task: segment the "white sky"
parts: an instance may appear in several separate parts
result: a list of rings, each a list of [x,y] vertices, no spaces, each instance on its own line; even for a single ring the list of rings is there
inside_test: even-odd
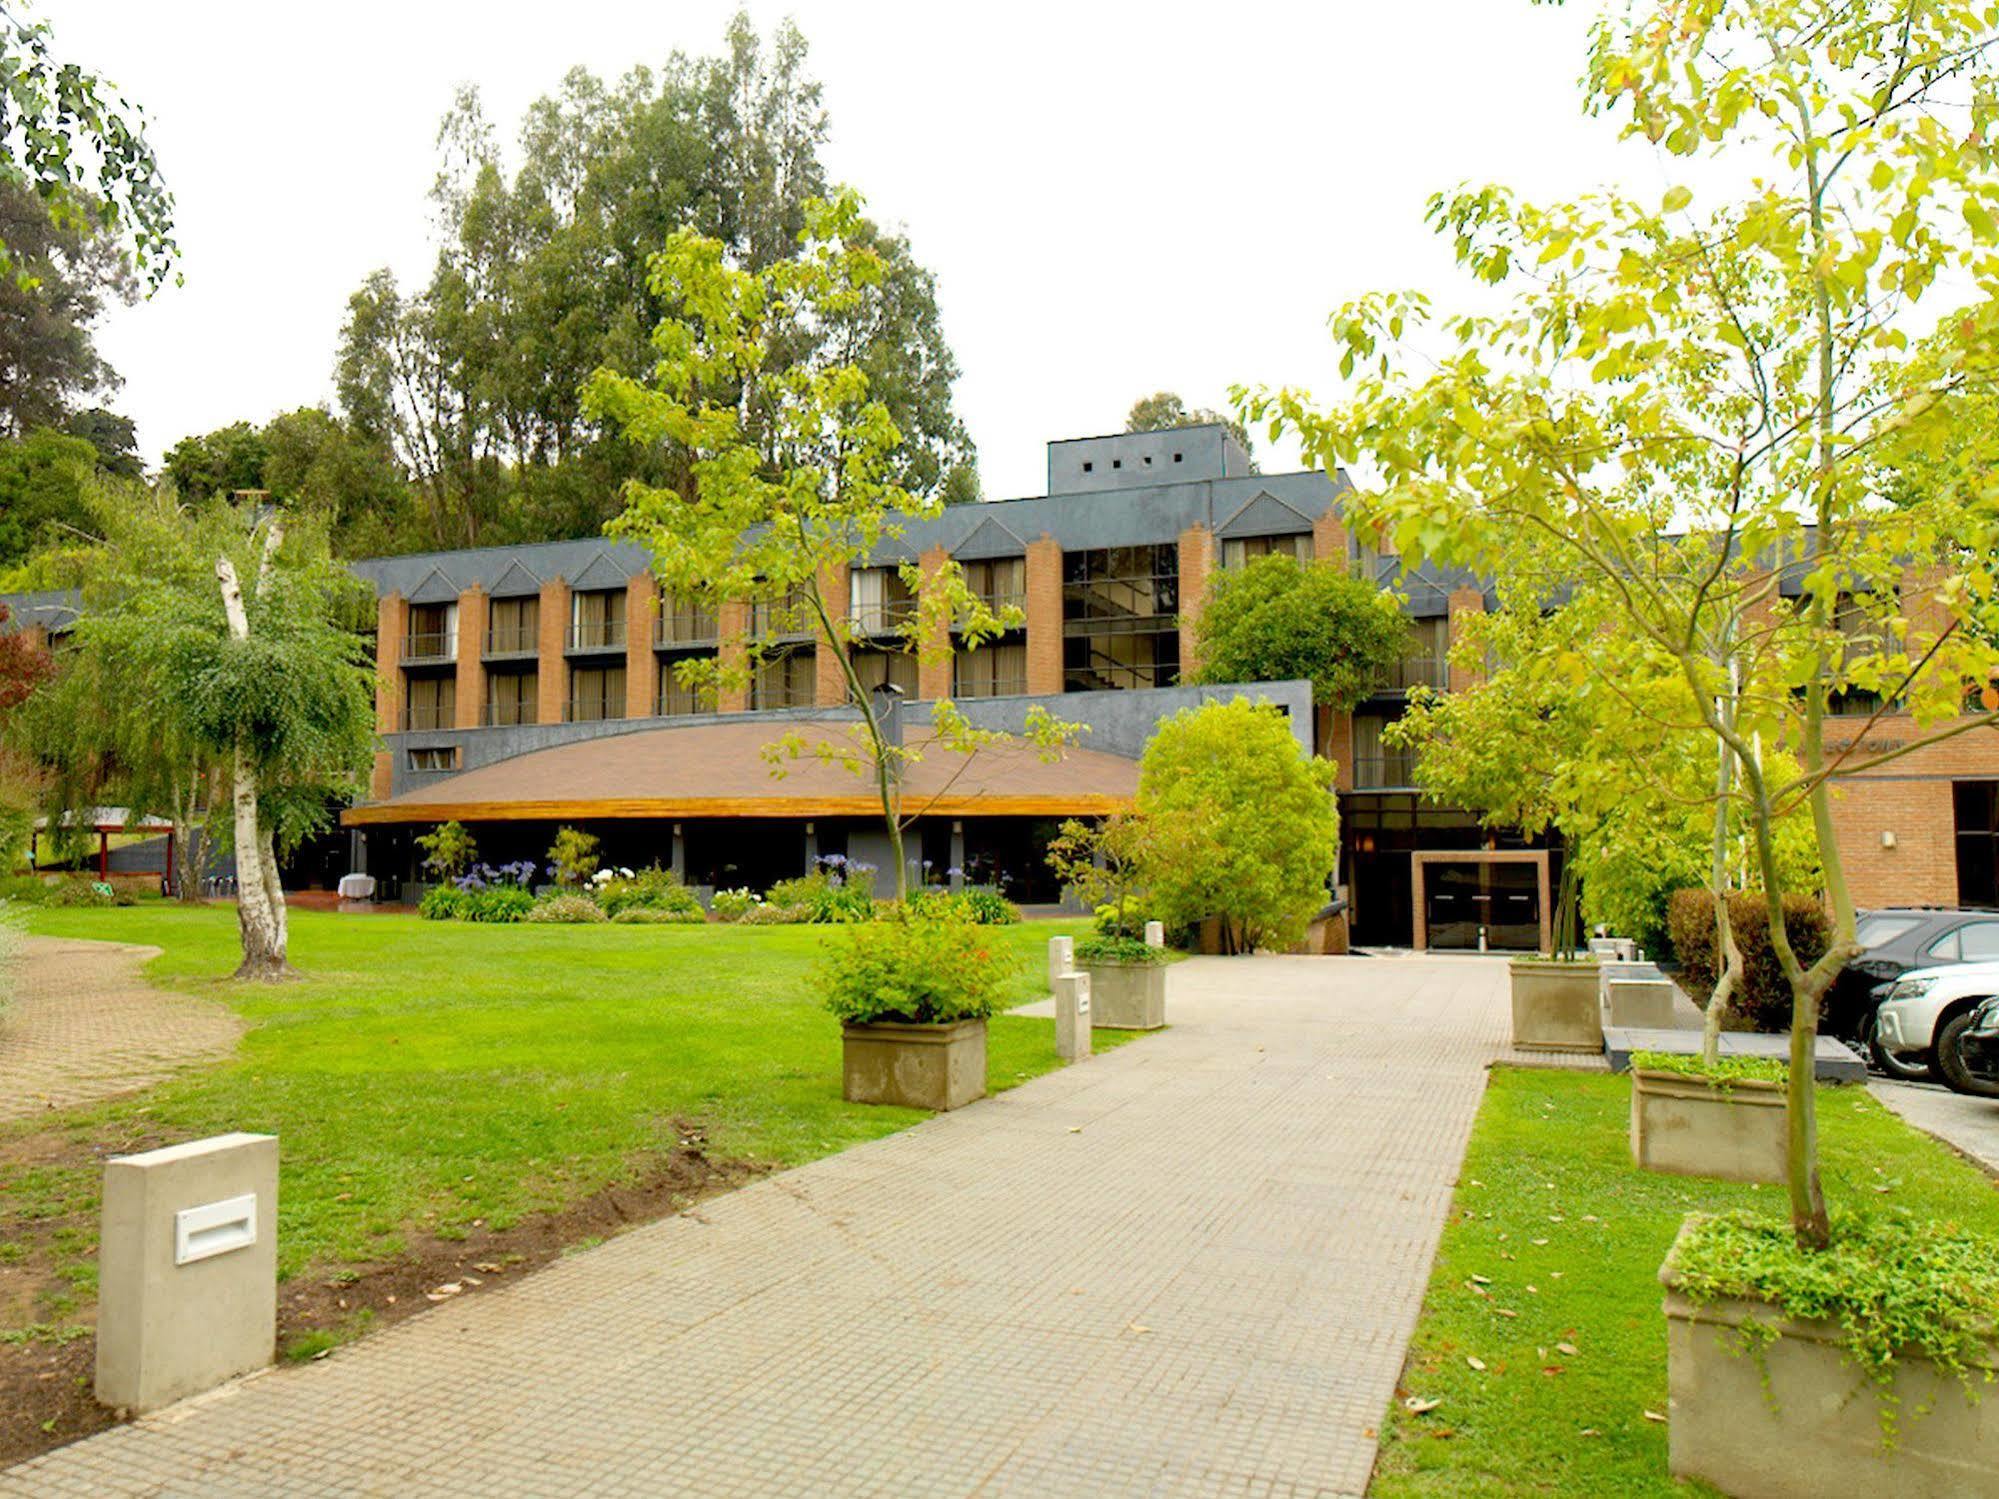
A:
[[[918,257],[938,274],[945,327],[964,371],[957,392],[992,498],[1043,492],[1046,439],[1118,430],[1133,398],[1160,387],[1219,406],[1231,381],[1336,385],[1325,316],[1368,288],[1421,285],[1448,302],[1465,287],[1420,220],[1426,195],[1464,180],[1501,180],[1534,196],[1565,195],[1615,179],[1650,196],[1666,183],[1648,150],[1614,145],[1614,127],[1579,112],[1586,2],[1555,10],[1518,0],[1331,0],[1213,5],[798,1],[749,7],[761,27],[791,13],[807,34],[832,121],[831,170],[863,191],[877,217],[906,225]],[[149,460],[182,435],[331,398],[333,354],[347,296],[380,264],[420,285],[433,259],[427,192],[435,171],[434,128],[456,85],[475,81],[508,140],[524,106],[578,62],[608,76],[670,53],[716,51],[733,4],[719,0],[436,3],[42,0],[60,55],[99,69],[149,112],[153,142],[178,203],[185,284],[106,318],[99,345],[127,380],[114,405],[135,418]],[[1290,453],[1263,451],[1265,469],[1293,466]]]

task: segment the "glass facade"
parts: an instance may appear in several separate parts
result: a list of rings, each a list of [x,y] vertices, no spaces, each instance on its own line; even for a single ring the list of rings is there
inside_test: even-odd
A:
[[[1172,686],[1179,680],[1179,585],[1177,545],[1161,544],[1065,553],[1063,564],[1064,691]]]
[[[1308,532],[1264,536],[1223,539],[1222,564],[1224,568],[1238,568],[1258,558],[1274,554],[1290,556],[1300,562],[1309,562],[1313,557],[1312,535]]]

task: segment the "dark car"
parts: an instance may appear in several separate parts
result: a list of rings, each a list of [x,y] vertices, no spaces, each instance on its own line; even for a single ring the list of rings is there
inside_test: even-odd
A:
[[[1964,1071],[1977,1081],[1999,1085],[1999,999],[1987,999],[1975,1010],[1969,1025],[1958,1038],[1958,1054]]]
[[[1913,1080],[1933,1076],[1928,1063],[1899,1059],[1873,1042],[1874,1011],[1894,981],[1911,970],[1962,962],[1999,960],[1999,911],[1908,907],[1878,909],[1860,914],[1855,935],[1866,950],[1846,965],[1826,997],[1823,1027],[1824,1032],[1867,1048],[1874,1067],[1894,1077]]]

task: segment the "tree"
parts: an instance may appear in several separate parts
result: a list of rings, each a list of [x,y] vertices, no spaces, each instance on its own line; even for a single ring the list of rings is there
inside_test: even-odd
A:
[[[373,752],[373,673],[363,641],[342,623],[355,582],[328,558],[321,538],[219,503],[184,507],[168,492],[102,493],[94,503],[104,542],[93,555],[80,614],[55,681],[28,702],[16,743],[48,771],[51,827],[82,823],[78,813],[105,801],[172,815],[186,858],[199,843],[191,830],[226,787],[233,814],[225,837],[236,853],[242,962],[237,976],[271,980],[291,973],[278,857],[327,823],[331,810],[360,794]],[[184,864],[180,884],[185,895],[194,885]]]
[[[1609,194],[1546,209],[1518,203],[1500,188],[1469,189],[1433,200],[1429,218],[1475,277],[1512,294],[1497,312],[1432,322],[1423,296],[1368,296],[1333,319],[1351,392],[1329,413],[1293,393],[1243,393],[1247,416],[1295,428],[1318,463],[1367,460],[1377,479],[1349,508],[1392,531],[1404,556],[1489,566],[1512,538],[1535,534],[1576,573],[1616,596],[1627,626],[1678,668],[1699,719],[1725,750],[1715,795],[1743,801],[1773,949],[1793,993],[1789,1112],[1791,1221],[1803,1249],[1824,1248],[1830,1232],[1817,1161],[1813,1052],[1820,995],[1859,948],[1829,783],[1999,718],[1966,710],[1966,684],[1990,681],[1999,521],[1985,498],[1992,446],[1948,431],[1952,403],[1990,388],[1999,360],[1999,83],[1989,14],[1956,0],[1861,0],[1834,9],[1798,0],[1713,0],[1698,7],[1646,2],[1597,22],[1585,82],[1588,106],[1673,159],[1711,155],[1753,189],[1698,213],[1688,187],[1673,185],[1656,207]],[[1802,963],[1786,936],[1777,825],[1797,806],[1810,808],[1832,917],[1833,940],[1817,962]],[[1904,743],[1868,751],[1866,727],[1835,746],[1826,722],[1839,694],[1874,692],[1912,720]],[[1799,767],[1789,780],[1772,774],[1758,743],[1782,745]],[[1589,669],[1612,678],[1620,663],[1593,658]]]
[[[1125,431],[1134,433],[1205,424],[1218,424],[1224,427],[1240,446],[1245,454],[1253,456],[1254,450],[1246,426],[1235,416],[1208,408],[1188,406],[1181,396],[1173,392],[1161,391],[1137,399],[1127,414]]]
[[[95,516],[87,500],[97,468],[97,451],[87,441],[42,428],[15,440],[0,440],[0,565],[15,565],[37,549],[95,538]]]
[[[462,91],[439,131],[442,166],[433,195],[443,236],[435,272],[421,289],[403,289],[386,270],[374,273],[350,301],[338,362],[339,401],[360,435],[390,446],[417,489],[416,519],[431,546],[595,534],[613,514],[624,480],[685,486],[690,456],[666,444],[632,447],[590,417],[580,403],[580,387],[599,366],[642,378],[652,359],[647,337],[669,311],[650,281],[648,260],[674,232],[687,228],[719,241],[735,263],[757,271],[793,256],[808,202],[825,193],[826,116],[799,31],[786,22],[765,42],[739,13],[719,57],[674,59],[660,72],[639,68],[612,85],[579,68],[526,112],[518,170],[507,171],[477,91]],[[957,364],[942,329],[934,281],[902,235],[865,222],[854,229],[883,267],[878,294],[790,330],[774,350],[781,361],[844,361],[863,370],[904,439],[893,461],[898,485],[927,495],[973,456],[951,401]]]
[[[419,836],[415,841],[424,855],[423,865],[441,879],[448,880],[458,877],[471,867],[477,856],[476,841],[460,821],[452,820],[441,825],[428,834]]]
[[[165,452],[161,474],[186,500],[198,503],[219,498],[227,501],[236,492],[264,490],[269,449],[261,435],[248,421],[239,421],[207,435],[184,437]]]
[[[112,94],[112,86],[76,63],[59,62],[50,51],[48,23],[22,20],[10,4],[0,11],[0,182],[37,195],[57,221],[73,227],[86,219],[105,228],[134,262],[151,290],[162,284],[178,253],[173,237],[173,201],[160,178],[156,161],[144,135],[143,111]],[[0,264],[14,247],[11,240],[0,246]]]
[[[902,435],[867,374],[838,341],[819,341],[808,359],[793,348],[792,330],[865,320],[869,302],[894,293],[855,194],[809,204],[796,256],[758,269],[736,265],[724,243],[683,228],[653,261],[653,287],[669,310],[652,337],[657,358],[650,384],[605,367],[584,389],[585,409],[647,449],[669,444],[691,456],[687,489],[630,482],[624,512],[608,529],[649,547],[658,579],[678,598],[750,605],[754,622],[747,638],[724,649],[725,660],[682,663],[682,685],[712,693],[721,685],[747,686],[758,662],[803,627],[834,643],[856,724],[853,735],[813,741],[795,730],[769,747],[774,770],[805,754],[840,763],[874,781],[893,855],[896,899],[907,893],[903,830],[923,810],[902,803],[903,773],[924,753],[901,732],[899,706],[860,677],[851,649],[861,638],[842,598],[828,598],[829,578],[902,535],[907,522],[941,513],[941,496],[919,496],[900,486]],[[957,565],[949,562],[926,578],[910,565],[901,574],[921,603],[902,631],[903,650],[948,653],[954,624],[967,648],[976,648],[1018,619],[998,616],[969,590]],[[930,747],[967,757],[1010,736],[974,728],[947,699],[935,705]],[[1075,732],[1038,708],[1030,712],[1025,738],[1051,759]]]
[[[62,429],[65,434],[88,441],[96,451],[98,469],[111,477],[130,480],[141,477],[142,467],[137,448],[136,427],[131,419],[101,407],[93,407],[74,412],[64,419]]]
[[[58,217],[44,200],[23,186],[0,183],[0,262],[14,273],[0,276],[0,435],[19,436],[34,428],[60,426],[81,401],[116,389],[119,377],[97,352],[91,330],[109,298],[131,301],[135,288],[116,239],[99,229],[86,212]]]
[[[1302,565],[1288,555],[1274,553],[1217,574],[1196,622],[1199,682],[1212,683],[1311,680],[1314,704],[1347,713],[1407,654],[1410,630],[1393,597],[1330,561]]]
[[[386,445],[362,436],[343,420],[321,407],[305,407],[281,414],[258,428],[243,420],[204,435],[184,437],[166,452],[162,473],[185,499],[199,502],[247,491],[266,492],[273,502],[325,529],[335,554],[343,556],[383,555],[423,544],[413,519],[409,488]]]
[[[1334,768],[1299,744],[1288,721],[1275,707],[1238,698],[1182,710],[1161,723],[1142,755],[1136,809],[1151,827],[1154,840],[1146,860],[1149,891],[1156,915],[1171,926],[1220,919],[1230,950],[1248,952],[1260,946],[1288,947],[1300,940],[1309,921],[1324,907],[1338,855],[1338,816],[1331,786]]]
[[[1075,819],[1065,821],[1047,849],[1046,862],[1076,899],[1093,908],[1112,907],[1111,923],[1117,935],[1136,938],[1143,936],[1134,903],[1142,901],[1157,859],[1158,823],[1133,811],[1121,811],[1093,823]]]

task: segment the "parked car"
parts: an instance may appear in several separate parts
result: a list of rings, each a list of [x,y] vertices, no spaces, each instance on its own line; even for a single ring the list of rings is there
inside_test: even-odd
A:
[[[1960,1045],[1982,1007],[1999,992],[1999,961],[1970,963],[1916,970],[1897,980],[1875,1014],[1873,1033],[1876,1046],[1896,1060],[1919,1060],[1932,1067],[1953,1090],[1980,1096],[1999,1096],[1999,1083],[1975,1076],[1967,1067]]]
[[[1978,1006],[1958,1040],[1958,1056],[1967,1075],[1981,1082],[1999,1086],[1999,998],[1988,999]]]
[[[1850,962],[1835,981],[1826,998],[1822,1031],[1866,1049],[1877,1069],[1905,1081],[1932,1077],[1930,1057],[1903,1058],[1875,1043],[1875,1012],[1894,982],[1912,971],[1968,962],[1999,961],[1999,911],[1906,907],[1877,909],[1859,914],[1855,935],[1866,950]]]

